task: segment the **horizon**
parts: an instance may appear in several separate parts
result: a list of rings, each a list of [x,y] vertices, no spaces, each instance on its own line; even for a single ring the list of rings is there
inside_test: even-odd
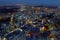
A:
[[[5,1],[1,0],[0,1],[0,6],[3,5],[14,5],[19,4],[32,5],[37,5],[50,6],[60,6],[60,0],[3,0]]]

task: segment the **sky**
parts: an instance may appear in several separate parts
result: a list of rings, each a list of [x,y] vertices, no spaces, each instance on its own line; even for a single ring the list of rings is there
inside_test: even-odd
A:
[[[0,5],[6,5],[13,4],[11,5],[20,4],[33,5],[38,5],[51,6],[60,6],[60,0],[0,0]]]

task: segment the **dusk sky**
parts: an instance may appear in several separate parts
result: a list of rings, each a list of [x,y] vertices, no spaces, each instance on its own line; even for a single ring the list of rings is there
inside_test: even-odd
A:
[[[13,4],[13,5],[18,4],[23,4],[32,5],[30,4],[35,5],[39,5],[52,6],[60,6],[60,0],[0,0],[0,5],[4,5]]]

